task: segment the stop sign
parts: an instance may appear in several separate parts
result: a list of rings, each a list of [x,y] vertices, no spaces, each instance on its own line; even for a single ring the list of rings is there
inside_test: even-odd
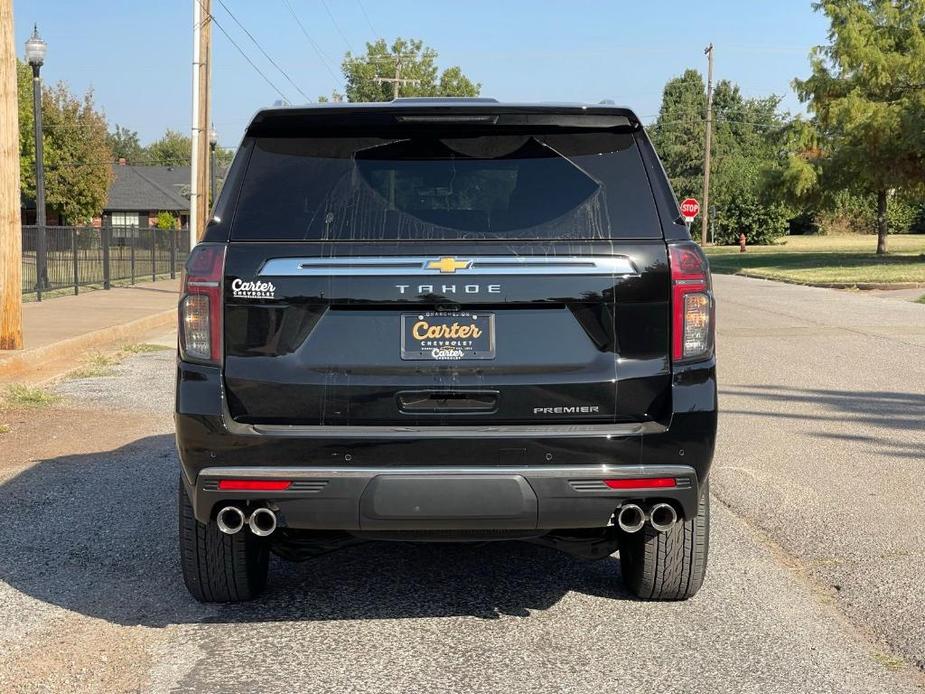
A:
[[[688,221],[692,221],[700,212],[700,204],[696,199],[689,197],[683,200],[680,204],[680,209],[683,217]]]

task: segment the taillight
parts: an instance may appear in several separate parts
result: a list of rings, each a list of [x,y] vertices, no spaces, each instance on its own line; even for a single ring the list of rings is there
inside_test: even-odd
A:
[[[186,360],[216,364],[220,363],[222,351],[222,279],[224,270],[225,246],[220,244],[200,244],[193,249],[186,264],[179,308],[179,341],[181,357]]]
[[[668,245],[672,287],[672,357],[674,362],[707,358],[713,353],[714,327],[713,304],[708,265],[705,257],[699,247],[691,241]]]

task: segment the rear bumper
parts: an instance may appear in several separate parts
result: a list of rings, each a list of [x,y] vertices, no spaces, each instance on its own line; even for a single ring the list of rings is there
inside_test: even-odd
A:
[[[303,427],[242,425],[233,421],[227,413],[219,368],[178,363],[176,415],[177,444],[185,484],[199,521],[211,519],[219,503],[251,501],[277,505],[282,523],[291,528],[352,530],[356,531],[470,529],[519,530],[600,527],[607,524],[616,508],[627,500],[671,500],[687,518],[695,515],[701,487],[710,472],[716,430],[716,386],[713,362],[685,368],[674,375],[672,389],[673,415],[668,425],[653,422],[607,425],[476,427]],[[218,490],[218,480],[231,478],[282,479],[294,482],[286,491],[248,492]],[[676,487],[655,490],[614,490],[603,485],[602,479],[674,477]]]
[[[606,526],[617,507],[629,500],[649,502],[671,500],[687,518],[697,511],[698,485],[695,470],[686,466],[598,466],[544,467],[390,468],[218,467],[201,470],[194,485],[188,487],[196,516],[202,523],[211,519],[219,507],[231,503],[260,502],[275,508],[284,526],[299,529],[334,529],[352,531],[461,530],[544,530]],[[675,478],[676,487],[644,490],[618,490],[609,488],[602,480],[659,476]],[[261,479],[291,481],[289,488],[282,491],[230,491],[219,489],[220,480]]]

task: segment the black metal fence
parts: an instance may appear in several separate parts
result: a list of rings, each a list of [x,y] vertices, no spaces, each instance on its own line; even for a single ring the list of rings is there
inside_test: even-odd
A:
[[[39,302],[44,294],[70,289],[77,295],[81,287],[97,286],[108,290],[112,285],[176,277],[187,257],[189,245],[189,229],[171,230],[135,227],[91,227],[47,226],[43,235],[39,226],[22,226],[22,294],[34,295]]]

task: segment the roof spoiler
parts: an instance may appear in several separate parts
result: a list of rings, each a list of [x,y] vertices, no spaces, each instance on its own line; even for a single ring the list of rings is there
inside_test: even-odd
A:
[[[316,135],[354,134],[358,131],[372,133],[377,130],[389,130],[396,127],[457,124],[462,127],[521,126],[552,128],[625,129],[637,129],[642,126],[635,114],[628,109],[606,105],[581,106],[552,104],[524,105],[501,104],[495,100],[411,98],[373,104],[351,104],[328,107],[320,106],[264,110],[257,113],[247,129],[248,136],[289,137]]]

